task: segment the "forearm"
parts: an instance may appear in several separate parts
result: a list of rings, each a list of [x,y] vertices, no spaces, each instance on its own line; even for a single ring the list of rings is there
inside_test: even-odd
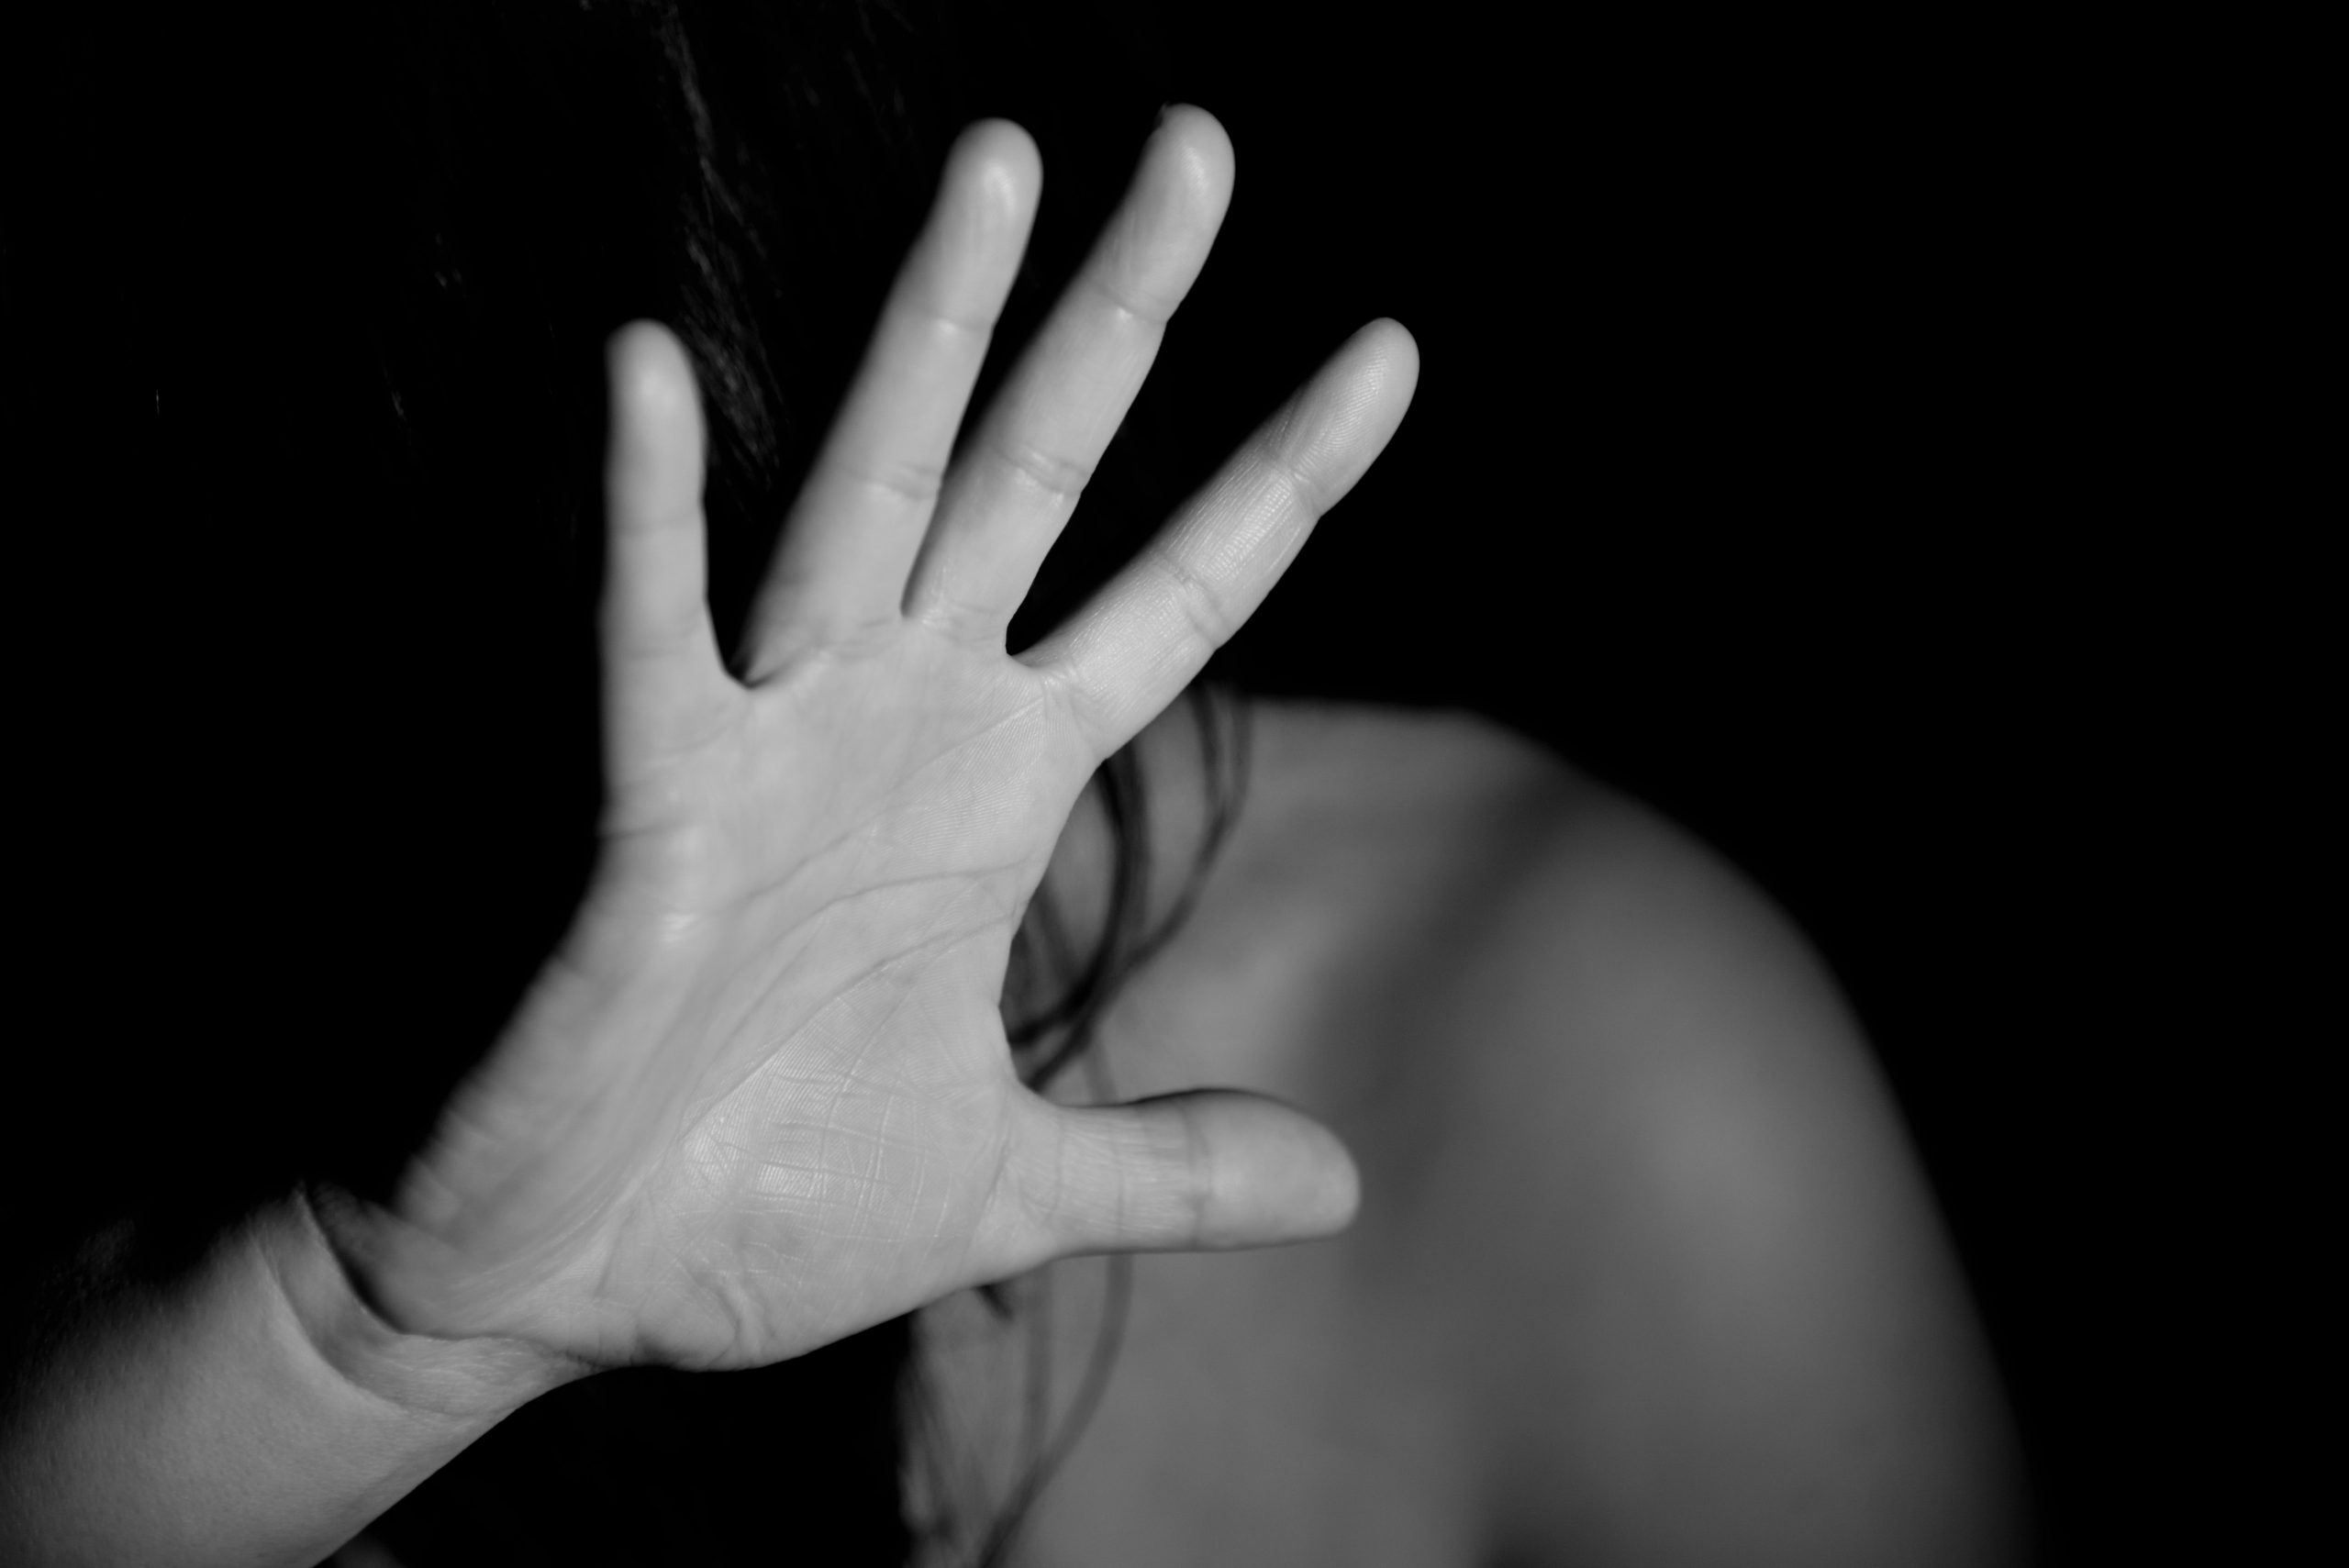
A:
[[[358,1300],[305,1204],[291,1199],[220,1240],[195,1272],[168,1291],[81,1322],[22,1377],[0,1441],[0,1558],[16,1564],[306,1564],[316,1562],[518,1407],[580,1370],[511,1341],[438,1341],[395,1334]]]

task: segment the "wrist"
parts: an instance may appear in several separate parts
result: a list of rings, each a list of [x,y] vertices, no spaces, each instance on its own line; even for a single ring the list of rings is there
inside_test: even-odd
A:
[[[527,1400],[577,1373],[565,1360],[513,1341],[440,1340],[398,1332],[371,1312],[352,1287],[306,1200],[295,1196],[259,1211],[170,1281],[120,1289],[105,1305],[78,1307],[52,1347],[23,1367],[0,1434],[0,1559],[11,1563],[296,1564],[316,1562]]]
[[[257,1225],[254,1240],[301,1338],[322,1363],[351,1388],[421,1421],[485,1429],[538,1396],[595,1370],[586,1362],[525,1340],[504,1337],[445,1338],[405,1331],[385,1319],[368,1301],[336,1242],[336,1227],[356,1212],[356,1201],[330,1190],[304,1188]]]

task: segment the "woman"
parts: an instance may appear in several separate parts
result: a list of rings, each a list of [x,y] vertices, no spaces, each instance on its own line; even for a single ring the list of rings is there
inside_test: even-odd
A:
[[[930,1547],[1052,1562],[1984,1562],[2009,1549],[1998,1402],[1929,1205],[1848,1018],[1784,924],[1698,849],[1515,740],[1471,723],[1308,707],[1254,708],[1245,808],[1230,817],[1226,731],[1158,718],[1377,455],[1410,402],[1417,350],[1391,322],[1364,327],[1083,610],[1013,657],[1006,629],[1138,389],[1230,199],[1233,153],[1211,117],[1176,108],[1152,132],[1126,204],[966,436],[955,439],[1040,203],[1040,156],[1017,128],[983,121],[955,142],[930,211],[733,636],[705,539],[706,388],[674,334],[640,321],[609,339],[602,512],[600,843],[584,893],[516,1010],[377,1202],[322,1183],[256,1206],[166,1289],[67,1320],[61,1349],[28,1362],[10,1422],[10,1548],[31,1561],[316,1561],[511,1414],[589,1373],[632,1364],[738,1371],[784,1361],[937,1302],[920,1349],[935,1419],[912,1502]],[[1040,886],[1077,953],[1124,919],[1173,934],[1089,1025],[1095,1093],[1021,1084],[1003,1013],[1012,941]],[[1125,1329],[1108,1394],[1052,1486],[1035,1488],[1063,1405],[1108,1326]],[[1034,1358],[1009,1379],[970,1289],[1006,1281]],[[1153,811],[1140,824],[1085,783],[1128,745]],[[1163,1252],[1098,1290],[1081,1254]],[[785,1551],[821,1539],[790,1492]],[[1049,995],[1053,941],[1030,934]]]

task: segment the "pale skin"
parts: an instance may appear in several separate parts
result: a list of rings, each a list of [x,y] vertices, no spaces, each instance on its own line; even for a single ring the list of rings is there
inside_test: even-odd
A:
[[[744,1368],[800,1353],[964,1287],[1085,1251],[1252,1247],[1333,1234],[1353,1215],[1357,1178],[1336,1137],[1276,1099],[1236,1092],[1181,1093],[1117,1108],[1047,1105],[1016,1081],[997,1006],[1010,938],[1091,771],[1167,705],[1263,599],[1319,517],[1360,479],[1405,415],[1417,375],[1414,342],[1391,321],[1361,329],[1089,606],[1016,658],[1004,631],[1143,378],[1230,201],[1233,154],[1212,117],[1178,108],[1152,134],[1130,195],[1052,317],[956,453],[955,437],[1041,192],[1037,150],[1017,127],[985,122],[960,139],[841,413],[792,510],[733,673],[714,639],[704,590],[701,418],[685,355],[664,328],[639,323],[612,339],[604,646],[607,809],[599,867],[569,933],[384,1208],[319,1194],[257,1216],[173,1294],[91,1325],[34,1377],[9,1426],[0,1541],[12,1562],[313,1562],[519,1404],[571,1378],[619,1363]]]

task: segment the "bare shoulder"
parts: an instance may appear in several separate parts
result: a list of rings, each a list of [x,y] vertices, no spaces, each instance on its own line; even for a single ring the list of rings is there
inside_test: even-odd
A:
[[[1553,753],[1490,719],[1469,711],[1254,699],[1249,703],[1256,761],[1252,775],[1266,809],[1275,815],[1299,808],[1347,817],[1421,809],[1439,801],[1460,806],[1543,791],[1559,799],[1592,788]]]
[[[1490,720],[1468,712],[1258,700],[1250,705],[1252,757],[1240,828],[1216,876],[1228,889],[1223,913],[1242,918],[1259,910],[1308,922],[1322,915],[1347,913],[1411,928],[1414,911],[1453,919],[1446,895],[1462,894],[1483,902],[1495,884],[1523,865],[1524,851],[1559,814],[1598,805],[1606,794],[1544,749]],[[1354,938],[1375,941],[1377,934],[1364,928]]]
[[[1364,1159],[1367,1201],[1359,1248],[1410,1296],[1420,1343],[1492,1445],[1491,1496],[1517,1546],[1641,1562],[1988,1562],[2009,1555],[2011,1499],[2001,1406],[1965,1290],[1897,1113],[1847,1006],[1803,936],[1748,880],[1686,832],[1497,726],[1466,716],[1288,707],[1265,714],[1264,834],[1300,922],[1340,921],[1347,989],[1368,999],[1349,1029],[1319,1031],[1310,1087]]]

